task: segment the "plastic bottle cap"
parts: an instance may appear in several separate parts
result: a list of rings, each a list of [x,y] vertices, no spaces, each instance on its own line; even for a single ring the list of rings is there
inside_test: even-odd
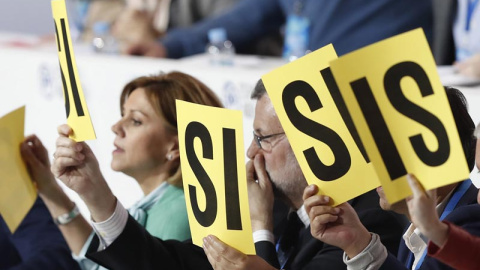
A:
[[[104,35],[109,33],[110,29],[110,25],[108,22],[102,21],[98,21],[100,22],[96,22],[93,26],[92,29],[94,33],[94,34],[99,35]]]
[[[227,39],[226,30],[223,28],[213,28],[208,31],[208,36],[210,43],[217,43],[225,41]]]

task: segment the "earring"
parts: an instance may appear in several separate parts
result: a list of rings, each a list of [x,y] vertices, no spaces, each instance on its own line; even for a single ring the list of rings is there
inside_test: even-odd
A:
[[[172,154],[168,154],[167,157],[168,160],[172,160]]]

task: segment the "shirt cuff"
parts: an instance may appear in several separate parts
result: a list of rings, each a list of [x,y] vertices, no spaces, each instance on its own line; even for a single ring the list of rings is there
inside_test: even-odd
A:
[[[272,232],[268,230],[259,230],[254,232],[253,233],[253,237],[254,243],[256,243],[262,241],[267,241],[273,243],[271,244],[275,244],[274,236]]]
[[[106,220],[102,222],[92,222],[93,228],[96,234],[98,235],[100,242],[99,250],[105,249],[107,247],[122,233],[126,225],[128,218],[128,212],[118,200],[117,201],[116,207],[113,214]]]
[[[77,262],[82,270],[96,270],[99,268],[97,264],[89,259],[86,258],[86,254],[89,247],[95,234],[93,230],[87,239],[87,240],[84,244],[79,254],[77,255],[72,252],[72,256],[75,261],[77,261]]]
[[[84,244],[78,255],[72,252],[72,257],[78,262],[80,262],[82,260],[86,259],[86,254],[89,247],[95,234],[95,233],[93,230],[91,233]]]
[[[346,265],[348,270],[365,269],[378,269],[383,263],[387,257],[388,253],[385,246],[381,243],[380,238],[377,234],[372,233],[372,238],[368,246],[361,252],[353,258],[349,259],[345,252],[343,255],[343,260]]]

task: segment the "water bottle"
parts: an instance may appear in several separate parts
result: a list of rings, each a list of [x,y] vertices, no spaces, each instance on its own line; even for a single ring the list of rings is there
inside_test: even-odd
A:
[[[226,30],[223,28],[216,28],[209,30],[208,35],[209,43],[207,46],[206,51],[209,56],[210,60],[210,64],[216,66],[232,66],[234,63],[235,49],[231,41],[227,39]]]
[[[284,48],[283,53],[283,58],[289,61],[294,61],[294,60],[303,56],[309,52],[308,49],[310,30],[310,19],[307,17],[302,15],[303,7],[303,1],[295,1],[293,13],[288,16],[285,28]]]
[[[93,50],[98,53],[102,53],[113,54],[118,53],[119,50],[117,41],[110,33],[110,25],[108,22],[100,21],[101,22],[96,22],[93,26],[94,37],[92,41]]]

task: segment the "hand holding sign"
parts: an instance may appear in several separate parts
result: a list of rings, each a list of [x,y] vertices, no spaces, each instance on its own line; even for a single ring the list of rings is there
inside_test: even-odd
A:
[[[32,206],[36,198],[36,192],[20,153],[20,145],[24,138],[24,129],[25,107],[22,107],[0,118],[0,212],[11,232],[14,232],[26,215]]]
[[[212,266],[214,270],[249,270],[253,269],[258,270],[277,270],[262,258],[258,256],[254,255],[247,255],[227,245],[216,237],[212,235],[204,238],[204,243],[203,247],[209,261]]]
[[[75,131],[70,137],[76,141],[82,141],[94,139],[96,138],[87,107],[82,88],[80,83],[72,46],[66,9],[65,0],[52,0],[52,9],[54,18],[60,68],[63,86],[67,120],[68,125]]]
[[[98,162],[93,152],[85,142],[76,142],[69,138],[73,130],[67,125],[60,125],[57,130],[59,136],[56,141],[56,150],[54,154],[55,158],[51,166],[51,170],[55,177],[59,179],[69,188],[75,191],[79,195],[89,208],[92,219],[99,221],[107,220],[113,213],[116,203],[116,199],[101,173]]]
[[[255,254],[249,213],[243,145],[242,116],[240,111],[236,111],[200,105],[178,100],[177,99],[178,131],[180,155],[187,208],[193,243],[202,247],[203,238],[210,234],[214,234],[227,244],[247,254]]]
[[[369,243],[371,238],[371,234],[362,224],[357,214],[353,208],[349,203],[343,203],[335,207],[329,206],[330,198],[327,196],[318,195],[318,187],[315,185],[310,185],[305,190],[303,195],[305,210],[309,215],[311,232],[313,237],[327,244],[336,246],[344,250],[349,257],[352,258],[359,254]]]

